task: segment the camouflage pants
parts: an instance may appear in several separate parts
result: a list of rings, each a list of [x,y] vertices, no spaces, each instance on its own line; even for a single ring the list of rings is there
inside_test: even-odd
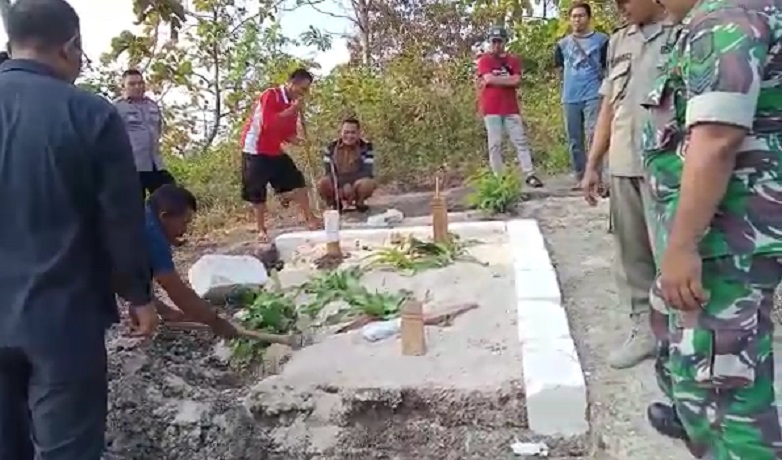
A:
[[[689,313],[677,312],[667,316],[653,315],[652,327],[661,345],[655,367],[660,387],[673,403],[693,445],[707,451],[713,460],[773,460],[782,458],[782,434],[775,402],[773,353],[772,349],[773,325],[771,319],[774,291],[782,276],[782,264],[778,258],[759,256],[738,256],[703,260],[703,286],[711,296],[703,311]]]

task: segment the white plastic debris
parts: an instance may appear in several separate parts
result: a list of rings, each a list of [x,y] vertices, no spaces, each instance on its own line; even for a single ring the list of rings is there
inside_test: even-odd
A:
[[[190,269],[188,273],[189,282],[198,295],[208,300],[221,301],[234,289],[240,287],[260,287],[268,282],[268,274],[261,261],[254,257],[250,256],[220,255],[210,254],[201,257]]]
[[[385,213],[377,215],[370,216],[367,220],[367,225],[370,227],[386,227],[399,224],[403,221],[404,215],[401,211],[394,209],[388,209]]]
[[[404,215],[401,211],[394,209],[389,209],[384,213],[386,221],[390,224],[399,224],[404,220]]]
[[[373,322],[366,325],[361,329],[361,333],[364,339],[370,342],[380,341],[398,334],[401,328],[401,319],[397,318],[392,320]]]
[[[544,443],[523,442],[516,440],[511,446],[513,454],[521,456],[527,456],[548,457],[549,453],[549,447]]]

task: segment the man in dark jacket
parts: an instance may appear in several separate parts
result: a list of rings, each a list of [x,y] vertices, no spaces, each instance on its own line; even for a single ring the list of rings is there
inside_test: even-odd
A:
[[[120,116],[108,101],[72,85],[80,71],[83,56],[78,15],[65,0],[17,0],[10,8],[6,22],[12,58],[0,66],[0,271],[0,460],[99,460],[103,454],[107,396],[105,330],[118,319],[115,293],[130,302],[137,334],[149,336],[155,331],[157,316],[151,297],[148,260],[144,248],[144,211],[138,200],[139,180],[134,167],[132,150]]]
[[[376,183],[374,179],[374,155],[372,143],[368,142],[361,138],[359,120],[352,118],[343,120],[340,136],[326,147],[323,156],[325,175],[318,183],[318,191],[321,198],[330,207],[341,210],[344,206],[353,207],[360,212],[366,212],[368,208],[365,202],[374,192],[376,188]]]

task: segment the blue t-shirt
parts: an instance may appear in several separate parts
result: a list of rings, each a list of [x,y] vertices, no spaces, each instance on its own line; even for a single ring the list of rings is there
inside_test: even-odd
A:
[[[571,34],[558,41],[555,50],[555,61],[557,66],[563,69],[563,86],[561,94],[562,103],[576,103],[593,100],[600,97],[599,90],[602,79],[602,73],[605,68],[607,49],[609,37],[601,32],[593,32],[589,35],[577,38]],[[576,39],[581,46],[583,53],[578,47]]]
[[[175,268],[171,246],[167,239],[158,216],[147,206],[146,213],[145,240],[152,273],[153,275],[174,272]]]

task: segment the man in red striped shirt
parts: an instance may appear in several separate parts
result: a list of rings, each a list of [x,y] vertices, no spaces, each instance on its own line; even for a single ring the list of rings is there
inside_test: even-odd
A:
[[[271,185],[275,192],[297,203],[303,214],[308,228],[317,229],[320,225],[320,221],[313,213],[310,205],[304,177],[290,156],[283,151],[283,144],[298,144],[298,117],[303,97],[307,94],[314,76],[306,70],[299,68],[291,74],[286,84],[268,89],[262,93],[255,105],[251,116],[245,124],[242,135],[242,199],[253,205],[257,226],[259,242],[266,243],[268,238],[265,222],[267,190],[267,185]]]

